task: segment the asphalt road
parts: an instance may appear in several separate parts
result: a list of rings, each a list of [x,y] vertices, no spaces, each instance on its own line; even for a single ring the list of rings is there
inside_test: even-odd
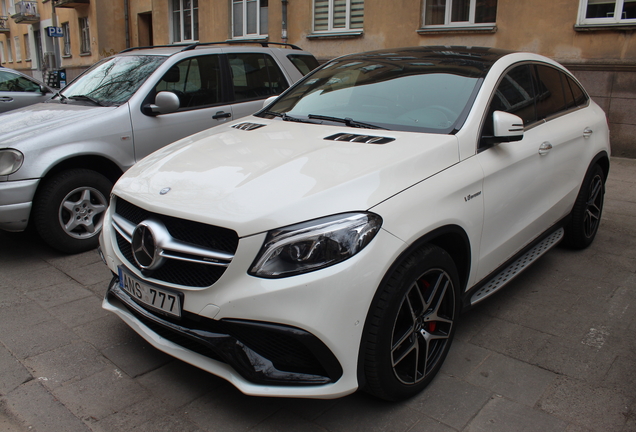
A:
[[[0,432],[146,431],[334,431],[442,431],[635,432],[636,423],[636,160],[613,158],[602,224],[594,244],[583,252],[554,248],[502,291],[462,317],[457,337],[441,373],[423,393],[403,403],[386,403],[358,393],[336,400],[267,399],[246,396],[224,381],[163,354],[148,345],[117,318],[100,308],[110,273],[94,251],[67,257],[47,247],[32,233],[0,233]]]

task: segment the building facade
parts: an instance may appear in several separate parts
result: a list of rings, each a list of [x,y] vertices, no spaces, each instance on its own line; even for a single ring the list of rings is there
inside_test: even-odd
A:
[[[241,41],[286,42],[300,46],[323,61],[347,53],[384,48],[424,45],[466,45],[530,51],[548,56],[566,65],[582,82],[594,98],[606,111],[610,123],[614,156],[636,157],[636,30],[636,0],[392,0],[118,0],[0,0],[0,47],[2,66],[31,72],[36,77],[48,68],[64,68],[70,80],[82,70],[102,58],[128,47],[232,40]],[[62,37],[48,37],[46,27],[62,27]],[[20,14],[28,15],[35,7],[38,17],[20,18]]]

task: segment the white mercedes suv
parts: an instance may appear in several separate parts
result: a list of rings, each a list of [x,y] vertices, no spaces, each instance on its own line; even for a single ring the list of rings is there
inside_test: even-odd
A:
[[[418,47],[367,52],[336,58],[305,77],[255,115],[187,137],[148,156],[124,174],[114,187],[101,238],[101,252],[114,275],[103,303],[156,348],[228,380],[247,395],[334,398],[363,389],[385,400],[400,400],[418,393],[435,377],[448,353],[461,312],[498,291],[524,268],[561,241],[574,249],[591,244],[599,228],[610,153],[607,117],[566,68],[543,56],[484,48]]]

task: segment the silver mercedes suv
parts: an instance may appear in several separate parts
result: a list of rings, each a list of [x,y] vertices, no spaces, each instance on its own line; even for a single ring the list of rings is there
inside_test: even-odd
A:
[[[161,147],[195,133],[253,113],[264,106],[262,100],[280,93],[319,64],[313,56],[293,45],[265,43],[250,46],[215,42],[130,49],[100,61],[47,101],[0,115],[0,230],[23,232],[31,221],[41,237],[54,248],[67,253],[76,253],[96,247],[111,189],[117,178],[137,161]]]

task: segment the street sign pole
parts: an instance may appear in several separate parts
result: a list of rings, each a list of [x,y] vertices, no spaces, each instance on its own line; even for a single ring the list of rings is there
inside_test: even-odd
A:
[[[55,63],[54,68],[58,70],[61,66],[61,62],[60,47],[57,38],[54,38],[53,42],[53,46],[55,59]],[[52,26],[58,30],[58,25],[56,13],[55,2],[51,0],[51,5],[52,11],[51,15],[52,21]]]

